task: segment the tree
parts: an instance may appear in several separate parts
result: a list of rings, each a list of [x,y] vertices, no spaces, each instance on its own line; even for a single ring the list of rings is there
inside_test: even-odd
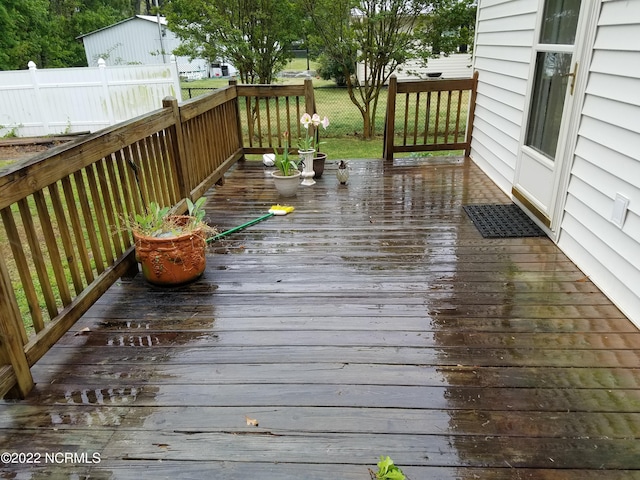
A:
[[[176,53],[193,57],[207,58],[213,61],[220,58],[229,60],[239,72],[241,83],[271,83],[276,73],[283,69],[287,62],[293,56],[289,45],[300,38],[302,18],[296,0],[168,0],[165,10],[169,28],[184,42]]]
[[[83,66],[87,64],[82,44],[76,40],[77,36],[109,25],[132,15],[131,0],[0,0],[0,66],[1,70],[25,69],[29,61],[34,61],[39,68],[56,67]]]
[[[466,51],[473,43],[476,14],[476,0],[434,0],[428,14],[423,17],[417,28],[417,40],[427,48],[419,50],[421,60],[426,64],[429,57],[441,55],[441,53],[448,54],[458,51]]]
[[[42,49],[42,36],[47,16],[47,0],[1,0],[0,5],[0,52],[0,69],[4,70],[25,69],[30,60],[39,60]]]
[[[371,138],[375,132],[375,116],[380,92],[390,76],[398,66],[416,54],[415,28],[420,17],[425,11],[428,2],[417,0],[301,0],[313,23],[312,38],[321,45],[323,53],[334,63],[340,65],[345,78],[349,97],[359,110],[363,120],[363,138]],[[360,75],[351,75],[357,62],[363,67]]]

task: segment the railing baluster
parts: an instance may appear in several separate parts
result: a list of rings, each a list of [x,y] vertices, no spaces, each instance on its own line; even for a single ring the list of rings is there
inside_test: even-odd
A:
[[[417,145],[418,127],[419,123],[419,119],[420,97],[420,92],[416,92],[416,101],[414,117],[414,124],[413,141],[413,145]]]
[[[80,294],[84,288],[78,264],[78,259],[73,247],[73,242],[65,212],[66,209],[61,199],[58,184],[55,183],[49,186],[49,192],[58,230],[65,254],[68,267],[76,295]]]
[[[276,117],[277,121],[276,125],[277,145],[280,146],[280,139],[282,134],[281,125],[280,99],[279,97],[275,97],[276,113]],[[273,146],[270,142],[269,146],[271,147]]]
[[[410,93],[406,93],[405,95],[404,102],[405,103],[403,123],[403,145],[407,146],[408,128],[408,119],[409,111],[410,97]]]
[[[33,194],[36,207],[40,228],[41,229],[47,251],[49,263],[52,269],[56,284],[57,289],[63,305],[66,306],[71,303],[71,297],[61,260],[60,252],[58,246],[56,234],[54,232],[53,226],[44,194],[41,189]],[[50,318],[57,316],[57,307],[54,314]],[[52,303],[55,304],[55,299],[52,297]]]
[[[33,261],[38,280],[39,287],[43,295],[49,318],[54,318],[58,312],[54,294],[48,274],[45,256],[41,248],[36,227],[27,200],[23,198],[18,203],[21,218],[26,237],[31,253],[31,257]],[[37,332],[45,326],[40,324],[34,326]],[[30,308],[40,308],[37,304]]]
[[[101,211],[95,212],[99,218],[104,218],[103,215],[106,216],[105,221],[105,235],[109,240],[110,247],[116,258],[124,252],[120,243],[120,238],[118,234],[118,221],[115,214],[116,211],[111,192],[109,188],[110,180],[107,176],[105,168],[105,163],[110,166],[111,162],[111,155],[101,161],[96,163],[97,179],[100,190],[99,193],[103,207]],[[113,259],[109,263],[113,263]]]
[[[102,162],[96,162],[93,168],[86,168],[86,174],[91,196],[88,206],[89,209],[87,213],[88,217],[97,224],[100,243],[96,249],[100,251],[104,254],[106,263],[103,268],[114,263],[113,249],[111,241],[110,228],[107,224],[103,215],[106,206],[99,192],[96,176],[96,170],[98,170],[98,165]]]
[[[91,263],[83,234],[83,229],[77,207],[75,196],[75,192],[70,178],[66,177],[61,180],[67,209],[71,222],[76,248],[83,268],[86,284],[92,283],[95,277]]]
[[[449,143],[450,127],[451,106],[452,96],[452,92],[448,90],[447,95],[447,99],[446,116],[444,136],[444,143],[447,144]]]
[[[75,172],[74,177],[80,210],[89,242],[91,256],[95,270],[100,274],[104,271],[106,267],[103,257],[103,253],[100,247],[92,214],[92,210],[86,188],[85,181],[85,176],[80,172]]]
[[[424,143],[426,146],[429,142],[428,140],[430,123],[431,115],[431,103],[432,93],[434,92],[428,92],[427,97],[426,107],[425,122],[425,126]]]
[[[438,144],[439,133],[439,129],[441,114],[441,96],[442,92],[438,91],[436,95],[436,112],[434,128],[434,144]]]
[[[17,272],[20,278],[22,288],[31,313],[31,324],[36,331],[41,331],[44,327],[44,321],[35,287],[30,271],[29,263],[23,248],[22,239],[19,233],[12,212],[8,206],[1,213],[8,241],[10,245]],[[23,343],[27,342],[26,333],[23,332]]]

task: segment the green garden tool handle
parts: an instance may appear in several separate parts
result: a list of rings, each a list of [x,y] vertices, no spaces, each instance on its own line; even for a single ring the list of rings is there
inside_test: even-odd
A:
[[[208,239],[207,238],[207,243],[213,242],[238,231],[267,219],[274,215],[274,213],[267,213],[267,214],[230,229],[220,233]]]

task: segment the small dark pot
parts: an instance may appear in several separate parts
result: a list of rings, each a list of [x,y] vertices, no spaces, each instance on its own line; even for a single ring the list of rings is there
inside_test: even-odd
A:
[[[328,157],[326,153],[317,152],[314,157],[313,162],[314,178],[316,179],[321,178],[324,171],[326,158]]]

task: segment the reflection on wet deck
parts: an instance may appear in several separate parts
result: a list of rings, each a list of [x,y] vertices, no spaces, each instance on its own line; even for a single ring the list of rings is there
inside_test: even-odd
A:
[[[349,186],[339,186],[330,167],[314,187],[302,189],[292,201],[296,212],[284,217],[273,217],[211,246],[206,274],[194,284],[174,289],[151,287],[138,277],[117,283],[34,368],[36,387],[25,401],[0,403],[0,450],[11,452],[58,452],[99,453],[100,462],[0,466],[4,478],[98,478],[363,479],[381,455],[390,455],[411,479],[640,479],[640,333],[547,238],[483,239],[462,210],[464,204],[509,201],[471,162],[455,158],[397,160],[393,167],[374,161],[353,161]],[[225,185],[209,192],[209,220],[224,230],[264,214],[278,199],[262,165],[247,163],[232,170]]]

